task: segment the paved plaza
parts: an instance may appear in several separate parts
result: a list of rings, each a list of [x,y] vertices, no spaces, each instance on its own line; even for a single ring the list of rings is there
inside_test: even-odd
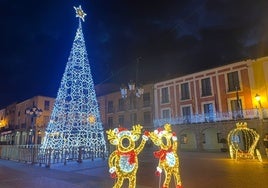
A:
[[[0,160],[0,188],[55,188],[110,188],[113,186],[114,180],[109,177],[107,164],[107,160],[97,159],[93,161],[89,160],[82,163],[70,162],[65,165],[61,164],[53,165],[49,168],[41,167],[40,166],[4,160]],[[187,152],[180,152],[181,169],[181,175],[184,188],[221,188],[225,187],[232,188],[264,188],[268,187],[268,161],[265,157],[263,163],[261,163],[256,160],[243,160],[235,161],[230,159],[227,153],[209,153]],[[157,164],[157,160],[153,158],[152,152],[144,152],[140,154],[140,164],[137,176],[137,188],[159,188],[159,181],[163,180],[164,177],[159,178],[154,175],[155,167]],[[174,182],[171,182],[170,188],[175,187]],[[128,184],[124,184],[124,188],[126,188]]]

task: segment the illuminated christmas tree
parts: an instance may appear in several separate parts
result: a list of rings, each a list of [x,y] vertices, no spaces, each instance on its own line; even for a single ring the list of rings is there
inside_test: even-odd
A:
[[[106,147],[98,105],[89,63],[83,34],[81,20],[84,20],[85,14],[81,8],[81,6],[77,7],[74,7],[76,11],[76,17],[79,17],[79,24],[64,74],[61,81],[60,87],[58,91],[54,106],[48,126],[46,130],[46,134],[41,149],[52,149],[69,150],[80,147],[90,148],[94,152],[106,152]]]

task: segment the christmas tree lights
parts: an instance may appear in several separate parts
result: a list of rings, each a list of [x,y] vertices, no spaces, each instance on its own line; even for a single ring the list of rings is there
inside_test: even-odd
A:
[[[90,148],[96,152],[106,152],[106,147],[98,105],[89,63],[83,34],[81,20],[84,20],[85,14],[81,8],[81,6],[77,7],[74,7],[76,12],[76,16],[79,17],[79,24],[68,60],[57,95],[54,106],[46,132],[43,144],[41,148],[44,149],[67,149],[65,150],[76,148],[81,146]]]

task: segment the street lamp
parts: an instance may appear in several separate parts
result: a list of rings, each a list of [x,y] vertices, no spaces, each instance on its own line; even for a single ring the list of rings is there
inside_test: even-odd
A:
[[[260,108],[262,108],[261,101],[261,96],[258,94],[256,94],[255,97],[256,100],[259,104]]]
[[[259,112],[260,128],[260,137],[262,140],[263,136],[263,131],[264,127],[263,122],[263,110],[261,102],[261,96],[258,94],[255,95],[255,100],[259,103],[259,107],[261,108],[257,109]],[[260,141],[261,145],[262,146],[263,146],[262,149],[266,147],[264,146],[262,141],[261,143]],[[265,151],[261,152],[264,153],[265,153]]]
[[[127,99],[128,93],[132,94],[134,93],[136,97],[140,98],[143,95],[144,91],[144,90],[140,84],[138,84],[139,65],[141,58],[142,57],[138,57],[136,60],[136,83],[131,80],[128,84],[128,89],[126,86],[122,85],[122,87],[120,89],[122,98],[125,99],[126,97]]]
[[[143,94],[144,93],[144,89],[140,86],[137,87],[136,84],[132,81],[131,80],[128,84],[128,89],[127,87],[123,85],[120,89],[121,93],[121,97],[125,99],[126,98],[128,97],[128,93],[134,93],[136,97],[140,98]]]
[[[25,111],[26,114],[31,117],[31,128],[29,134],[29,144],[31,145],[35,144],[35,134],[34,127],[36,122],[36,118],[40,116],[41,116],[42,112],[43,111],[35,106],[31,107],[33,108],[27,108]]]
[[[31,128],[29,134],[29,145],[31,146],[30,150],[31,148],[31,158],[32,156],[31,161],[33,165],[35,161],[35,152],[36,152],[34,148],[35,142],[35,132],[34,127],[36,122],[36,118],[40,116],[41,116],[42,112],[43,111],[35,106],[31,107],[33,108],[27,108],[25,111],[26,114],[31,117]]]
[[[131,110],[136,109],[138,114],[137,106],[136,108],[137,101],[136,98],[141,98],[142,94],[143,96],[144,91],[143,87],[139,84],[138,83],[139,65],[141,58],[142,57],[138,57],[136,60],[136,83],[132,80],[128,83],[128,87],[124,85],[121,86],[120,91],[122,99],[123,99],[122,104],[125,105],[127,101],[126,99],[129,97],[129,109]],[[130,117],[132,125],[137,122],[137,114],[132,111],[131,112]],[[125,108],[124,106],[123,108]]]

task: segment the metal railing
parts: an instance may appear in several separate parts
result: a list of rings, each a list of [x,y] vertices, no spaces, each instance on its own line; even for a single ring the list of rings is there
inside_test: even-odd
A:
[[[93,150],[92,148],[88,147],[74,147],[70,149],[43,149],[42,150],[41,145],[0,145],[0,158],[10,160],[34,164],[44,165],[49,168],[51,164],[62,163],[65,165],[70,161],[76,161],[79,163],[86,159],[91,159],[92,161],[96,158],[101,158],[105,159],[107,156],[107,152],[104,150]]]
[[[259,118],[264,119],[268,118],[268,109],[260,109],[249,109],[241,111],[237,111],[221,113],[217,112],[218,113],[200,114],[193,114],[181,117],[168,118],[156,119],[154,121],[154,126],[156,127],[161,126],[167,123],[174,124],[172,125],[189,124],[199,123],[214,122],[227,121],[231,120],[244,119],[250,119]]]

